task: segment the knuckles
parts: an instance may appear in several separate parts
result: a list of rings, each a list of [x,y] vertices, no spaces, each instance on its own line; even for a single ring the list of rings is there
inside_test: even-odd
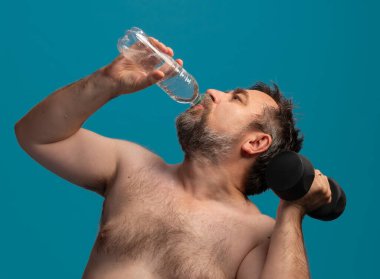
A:
[[[313,210],[319,207],[332,201],[332,195],[329,183],[327,177],[322,174],[319,170],[315,170],[315,177],[313,182],[309,191],[306,195],[296,202],[299,205],[303,207],[308,211]]]

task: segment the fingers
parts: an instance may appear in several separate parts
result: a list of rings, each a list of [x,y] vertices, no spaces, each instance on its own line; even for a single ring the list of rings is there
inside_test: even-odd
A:
[[[161,57],[156,55],[155,53],[148,50],[147,49],[147,54],[142,58],[140,63],[149,71],[154,70],[162,61]],[[168,47],[153,37],[148,37],[149,42],[161,52],[166,54],[172,57],[174,54],[174,50],[173,52],[172,48]],[[163,64],[162,66],[157,69],[161,71],[166,75],[170,72],[171,68],[169,65]],[[181,66],[183,66],[183,62],[180,58],[175,61]]]
[[[150,76],[150,81],[149,79],[150,84],[156,83],[156,82],[165,77],[170,77],[170,72],[163,67],[160,68],[152,72]],[[180,59],[176,59],[176,61],[182,68],[183,64],[183,61]]]
[[[146,80],[147,84],[144,86],[149,86],[156,83],[157,82],[162,79],[165,75],[162,71],[156,70],[149,74],[149,75]]]
[[[315,168],[315,173],[316,179],[318,179],[320,187],[320,190],[325,199],[326,199],[327,203],[330,203],[332,200],[332,194],[329,182],[327,176],[324,175],[320,170],[316,169]]]
[[[174,56],[174,52],[172,48],[168,47],[169,53],[170,56]]]
[[[174,60],[182,67],[183,67],[183,60],[179,59]]]
[[[164,75],[166,78],[170,78],[178,74],[178,70],[177,68],[165,63],[160,67],[156,70],[158,70],[164,73]],[[180,59],[176,59],[175,61],[182,67],[183,65],[183,61]]]
[[[320,170],[316,169],[315,170],[315,175],[323,176],[321,175],[323,175]]]
[[[149,41],[156,47],[161,51],[169,55],[170,56],[174,56],[174,52],[172,48],[168,47],[164,44],[153,37],[149,37]]]

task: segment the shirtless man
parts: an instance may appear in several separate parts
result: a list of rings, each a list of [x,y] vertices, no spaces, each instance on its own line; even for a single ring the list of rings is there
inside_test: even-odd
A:
[[[124,140],[105,137],[80,127],[88,117],[111,99],[126,94],[130,94],[154,84],[166,75],[163,71],[157,70],[146,76],[133,62],[120,55],[112,62],[86,77],[53,93],[32,109],[15,125],[15,131],[19,144],[32,158],[51,171],[77,185],[96,192],[104,197],[99,232],[82,278],[137,278],[181,278],[249,279],[260,278],[309,278],[309,272],[302,234],[302,220],[305,213],[331,200],[327,178],[318,171],[310,191],[306,196],[292,203],[280,200],[276,220],[264,215],[246,196],[263,192],[267,187],[263,181],[263,171],[268,160],[276,153],[285,149],[299,151],[303,141],[294,125],[291,102],[282,97],[276,86],[272,88],[260,83],[249,89],[237,89],[225,93],[217,90],[209,89],[201,106],[191,107],[176,119],[179,140],[185,154],[184,162],[173,165],[167,164],[158,156],[140,145]],[[173,56],[173,50],[152,37],[156,46],[169,55]]]

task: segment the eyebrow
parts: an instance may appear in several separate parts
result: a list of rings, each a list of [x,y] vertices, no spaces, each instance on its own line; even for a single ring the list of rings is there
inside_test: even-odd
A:
[[[249,96],[249,92],[246,90],[241,88],[238,88],[234,89],[231,93],[234,95],[238,94],[242,94],[244,95],[246,99],[243,102],[246,107],[248,104]]]

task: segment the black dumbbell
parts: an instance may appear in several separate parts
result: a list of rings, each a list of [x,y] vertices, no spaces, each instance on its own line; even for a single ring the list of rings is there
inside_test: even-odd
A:
[[[309,190],[314,179],[314,168],[309,160],[305,157],[293,151],[283,151],[272,158],[267,167],[265,175],[266,183],[281,199],[289,201],[297,200],[305,195]],[[321,220],[330,221],[339,217],[344,211],[346,203],[346,197],[344,192],[340,186],[332,179],[328,177],[329,182],[332,195],[332,203],[326,204],[311,212],[307,213],[310,217]]]

